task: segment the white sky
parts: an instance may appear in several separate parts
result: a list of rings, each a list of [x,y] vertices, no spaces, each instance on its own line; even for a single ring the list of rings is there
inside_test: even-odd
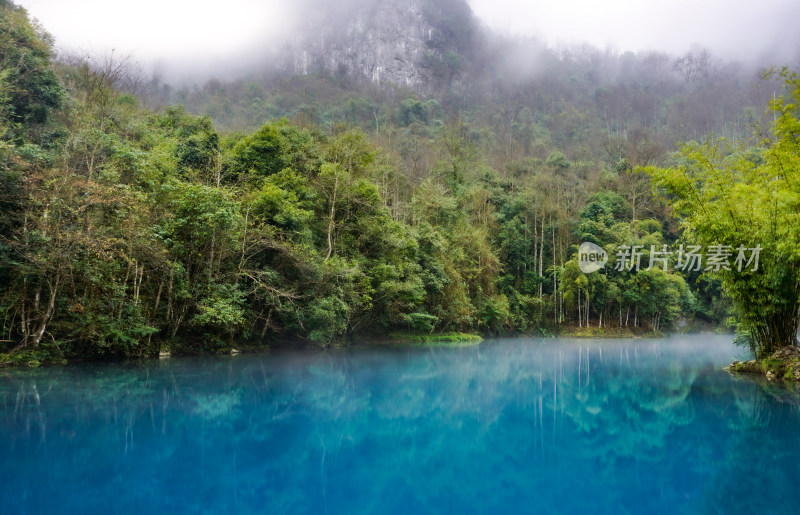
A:
[[[532,34],[543,38],[550,44],[587,41],[602,48],[611,47],[620,51],[661,50],[676,54],[686,52],[694,43],[709,48],[714,53],[730,59],[750,59],[775,52],[780,48],[797,43],[797,24],[800,20],[800,2],[795,0],[515,0],[469,0],[475,14],[492,27],[518,34]],[[788,52],[793,54],[797,45]]]
[[[610,47],[618,51],[661,50],[676,53],[686,52],[695,42],[726,58],[750,59],[769,55],[774,64],[797,51],[800,40],[796,26],[800,18],[800,2],[794,0],[468,0],[477,16],[493,28],[516,34],[535,35],[550,44],[588,42],[603,48]],[[260,43],[279,41],[287,36],[298,18],[304,14],[290,0],[138,0],[133,2],[117,0],[15,0],[29,10],[55,38],[58,47],[103,52],[113,49],[124,54],[130,54],[143,63],[161,62],[162,67],[179,63],[190,69],[195,62],[200,67],[247,59],[252,63]],[[314,5],[312,0],[304,3],[307,9]],[[330,6],[328,0],[318,0]]]
[[[55,37],[57,46],[75,49],[115,48],[120,51],[130,53],[144,60],[167,56],[180,58],[195,57],[229,57],[248,47],[266,33],[278,32],[292,21],[289,1],[281,0],[215,0],[137,0],[132,2],[116,0],[13,0],[27,9],[30,15],[39,19],[47,30]]]

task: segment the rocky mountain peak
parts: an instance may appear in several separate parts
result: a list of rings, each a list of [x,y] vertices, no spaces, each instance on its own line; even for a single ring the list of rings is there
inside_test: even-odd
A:
[[[354,4],[336,16],[319,13],[317,19],[295,39],[290,48],[286,72],[299,75],[321,73],[382,84],[389,83],[424,89],[436,81],[451,80],[461,72],[468,58],[477,25],[468,4],[463,0],[365,0]]]

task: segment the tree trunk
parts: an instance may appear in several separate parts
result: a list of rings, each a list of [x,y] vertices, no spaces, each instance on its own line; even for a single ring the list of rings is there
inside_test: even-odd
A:
[[[543,291],[543,284],[542,280],[543,270],[543,255],[544,235],[545,229],[544,225],[545,221],[545,216],[542,216],[542,222],[540,244],[538,269],[539,283],[538,295],[540,300],[542,299]],[[554,287],[554,296],[556,292]]]
[[[589,321],[590,313],[589,296],[589,292],[588,289],[585,295],[585,309],[586,323],[586,327],[590,327]]]
[[[332,254],[333,250],[333,235],[335,215],[335,209],[336,199],[338,191],[338,183],[339,179],[336,175],[334,183],[334,188],[330,207],[329,220],[327,234],[327,241],[328,247],[327,254],[325,258],[325,262],[329,259]]]
[[[54,284],[48,283],[50,291],[50,296],[47,309],[43,316],[41,317],[39,327],[33,335],[33,347],[37,347],[39,344],[46,330],[48,324],[53,314],[54,310],[55,302],[60,282],[60,274],[57,270]]]
[[[555,316],[555,322],[558,326],[560,321],[559,313],[557,279],[557,274],[553,272],[553,300]],[[553,226],[552,236],[553,240],[553,246],[552,250],[553,254],[553,261],[552,263],[555,267],[556,260],[555,237],[554,224]],[[542,270],[542,262],[540,256],[540,274]],[[542,233],[544,234],[544,219],[543,217]],[[551,218],[551,224],[552,222],[552,216]]]

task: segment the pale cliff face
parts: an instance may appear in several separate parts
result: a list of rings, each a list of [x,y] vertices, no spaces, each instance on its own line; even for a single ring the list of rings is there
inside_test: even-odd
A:
[[[367,0],[334,20],[319,12],[306,29],[291,42],[286,67],[287,73],[303,75],[320,72],[383,84],[390,83],[422,89],[436,77],[441,78],[443,69],[452,74],[443,62],[445,53],[452,59],[453,53],[448,51],[447,31],[449,27],[444,27],[451,17],[448,7],[434,0]],[[467,22],[460,25],[470,27],[471,13],[464,2],[450,0],[448,4],[457,4],[462,20],[467,13]]]
[[[417,85],[425,79],[420,69],[421,61],[426,48],[425,44],[432,29],[424,19],[418,2],[400,3],[384,0],[361,11],[337,34],[333,28],[323,28],[319,33],[308,40],[305,49],[295,54],[294,73],[308,74],[316,64],[332,74],[343,73],[368,79],[377,83],[386,82],[412,86]]]

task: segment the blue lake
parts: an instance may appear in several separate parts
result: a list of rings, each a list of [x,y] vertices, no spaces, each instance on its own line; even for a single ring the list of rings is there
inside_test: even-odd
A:
[[[36,370],[0,370],[0,513],[309,513],[318,514],[403,513],[796,513],[800,504],[800,413],[794,396],[730,377],[720,367],[747,354],[722,336],[675,336],[661,340],[594,340],[498,339],[467,347],[359,347],[323,352],[285,350],[231,357],[176,358],[133,364],[80,364]]]

